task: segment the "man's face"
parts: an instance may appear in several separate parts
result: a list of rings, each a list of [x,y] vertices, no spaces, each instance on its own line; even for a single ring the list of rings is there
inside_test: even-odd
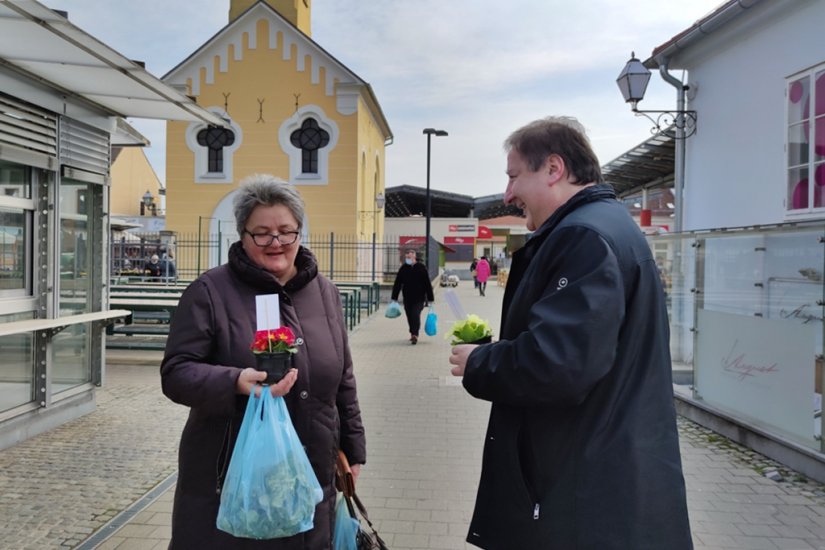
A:
[[[413,251],[408,251],[407,253],[406,251],[405,257],[415,263],[416,259],[416,253]]]
[[[522,209],[526,216],[526,226],[531,231],[535,231],[549,216],[547,197],[550,187],[550,168],[547,162],[537,171],[532,171],[524,158],[516,150],[511,150],[508,155],[507,162],[508,183],[504,196],[504,204],[512,204]]]

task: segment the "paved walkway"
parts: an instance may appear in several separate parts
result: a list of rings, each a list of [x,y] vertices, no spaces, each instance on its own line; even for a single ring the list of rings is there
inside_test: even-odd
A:
[[[159,390],[159,353],[109,352],[106,384],[99,392],[96,412],[0,452],[0,547],[7,549],[91,548],[124,550],[167,548],[178,439],[188,410],[166,400]],[[386,319],[381,312],[362,322],[350,336],[368,440],[369,462],[363,471],[358,491],[391,549],[471,549],[464,541],[479,475],[481,450],[489,405],[469,397],[456,379],[449,375],[449,345],[441,336],[423,337],[414,348],[407,341],[404,319]],[[825,488],[688,421],[680,420],[681,441],[695,547],[699,549],[825,549]],[[473,292],[472,285],[463,281],[456,291],[468,312],[478,313],[497,327],[503,290],[492,284],[483,299]],[[451,320],[440,290],[436,305],[442,333]],[[778,469],[785,481],[775,482],[762,475],[765,469]]]

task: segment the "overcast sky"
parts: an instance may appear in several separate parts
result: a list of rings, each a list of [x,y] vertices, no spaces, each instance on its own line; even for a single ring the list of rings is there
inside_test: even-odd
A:
[[[614,81],[634,50],[642,61],[657,47],[721,4],[718,0],[314,0],[312,15],[312,39],[372,86],[395,137],[387,148],[386,186],[426,185],[426,139],[422,128],[431,127],[448,131],[450,136],[432,138],[431,188],[477,196],[504,192],[506,156],[501,145],[511,131],[531,121],[549,115],[574,115],[584,124],[602,165],[649,137],[650,124],[629,112]],[[129,58],[145,61],[148,72],[162,77],[228,23],[229,0],[40,0],[50,7],[68,11],[71,22]],[[146,152],[161,181],[165,181],[165,122],[131,119],[132,123],[153,143]],[[666,109],[675,107],[675,90],[654,73],[642,109]]]

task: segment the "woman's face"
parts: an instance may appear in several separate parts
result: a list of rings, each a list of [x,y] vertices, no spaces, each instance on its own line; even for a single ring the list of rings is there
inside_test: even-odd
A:
[[[300,244],[300,236],[297,221],[289,209],[280,203],[272,206],[258,205],[252,212],[246,222],[242,242],[243,247],[248,256],[254,263],[275,275],[279,282],[283,284],[294,276],[297,270],[294,264]],[[288,242],[294,238],[294,243],[283,245],[280,241]],[[270,235],[280,235],[280,238],[271,239]],[[265,246],[256,245],[256,241],[267,245]],[[270,239],[271,243],[266,244]]]

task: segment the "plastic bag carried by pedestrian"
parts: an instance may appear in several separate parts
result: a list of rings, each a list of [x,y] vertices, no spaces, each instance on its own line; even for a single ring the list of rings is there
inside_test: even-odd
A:
[[[430,306],[425,322],[425,333],[429,336],[435,336],[437,333],[437,315],[434,310],[433,306]]]
[[[398,318],[401,314],[401,308],[398,302],[392,301],[388,305],[385,311],[385,317],[390,318]]]
[[[250,396],[237,441],[234,448],[222,492],[216,525],[219,529],[237,537],[257,539],[270,539],[290,536],[313,529],[315,507],[323,498],[322,490],[292,423],[283,398],[272,396],[267,386],[255,386],[260,392],[260,397]]]
[[[358,550],[357,537],[359,529],[359,521],[353,517],[348,507],[347,502],[342,493],[338,493],[336,507],[336,516],[334,528],[333,545],[333,550]]]

